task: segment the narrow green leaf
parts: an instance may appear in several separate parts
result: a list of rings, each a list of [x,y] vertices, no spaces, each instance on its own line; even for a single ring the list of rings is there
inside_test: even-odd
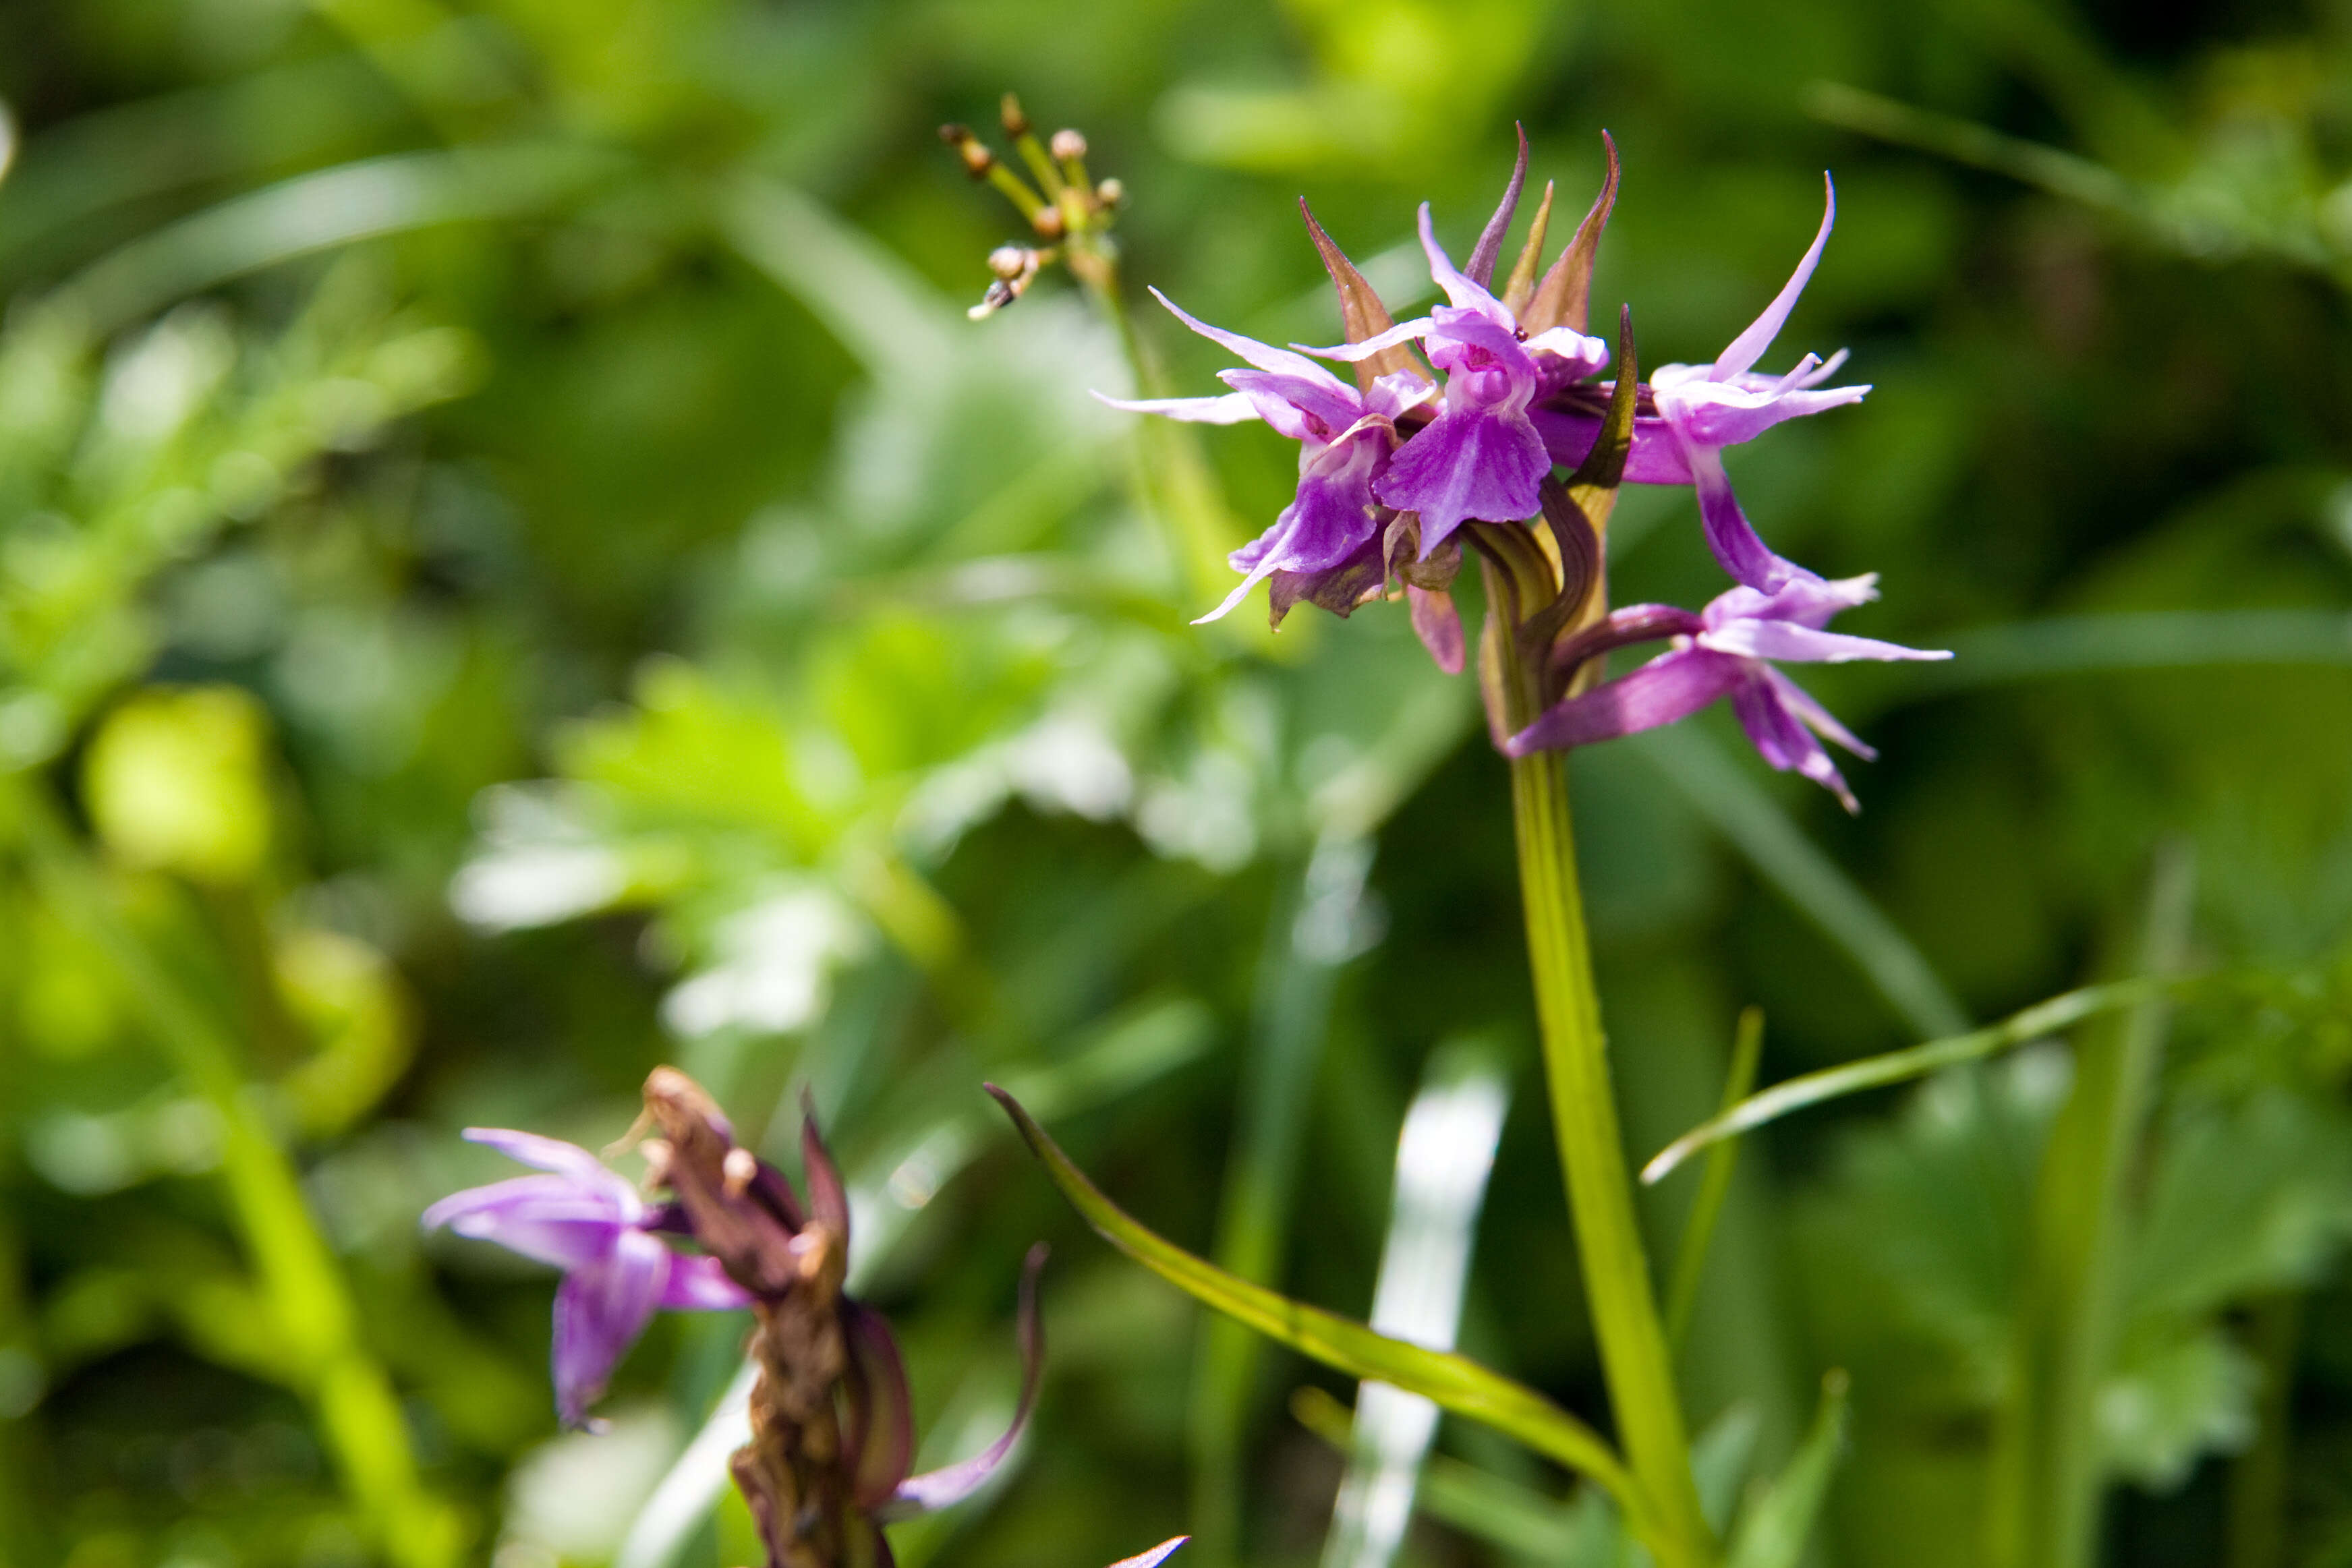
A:
[[[1770,1487],[1748,1511],[1733,1539],[1727,1568],[1794,1568],[1801,1556],[1832,1476],[1843,1439],[1847,1408],[1848,1377],[1843,1370],[1832,1370],[1823,1376],[1822,1402],[1802,1446]]]
[[[1669,1293],[1667,1329],[1670,1343],[1678,1349],[1685,1341],[1713,1229],[1727,1189],[1736,1161],[1737,1140],[1727,1137],[1716,1143],[1685,1225]],[[1760,1059],[1763,1017],[1760,1009],[1750,1006],[1739,1017],[1719,1115],[1735,1110],[1751,1092]]]
[[[1424,1396],[1450,1411],[1477,1419],[1591,1479],[1612,1494],[1632,1518],[1646,1520],[1648,1511],[1624,1465],[1598,1434],[1537,1392],[1456,1354],[1436,1352],[1390,1338],[1349,1319],[1296,1301],[1226,1272],[1163,1239],[1119,1209],[1076,1166],[1012,1097],[992,1083],[990,1091],[1066,1197],[1105,1239],[1192,1297],[1274,1340],[1350,1376],[1378,1380]]]
[[[2138,978],[2084,988],[2056,996],[1984,1029],[1805,1074],[1744,1101],[1676,1139],[1643,1167],[1643,1182],[1654,1185],[1701,1148],[1767,1124],[1789,1113],[1854,1092],[1914,1080],[1943,1068],[1988,1057],[2101,1014],[2128,1008],[2180,988],[2186,981]]]

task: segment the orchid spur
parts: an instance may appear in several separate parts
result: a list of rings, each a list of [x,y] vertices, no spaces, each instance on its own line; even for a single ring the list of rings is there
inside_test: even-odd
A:
[[[1831,581],[1792,566],[1781,587],[1769,594],[1744,584],[1728,590],[1697,613],[1655,603],[1624,607],[1559,647],[1555,662],[1571,668],[1618,646],[1669,637],[1672,649],[1627,674],[1559,701],[1505,743],[1505,751],[1515,757],[1614,738],[1678,721],[1727,695],[1745,731],[1767,762],[1778,770],[1794,770],[1833,792],[1851,813],[1859,806],[1820,738],[1824,737],[1867,761],[1876,755],[1771,662],[1937,661],[1952,655],[1824,630],[1836,612],[1876,598],[1875,574]]]

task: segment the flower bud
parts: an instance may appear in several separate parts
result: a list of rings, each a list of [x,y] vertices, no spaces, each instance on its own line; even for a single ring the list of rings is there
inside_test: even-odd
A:
[[[1014,92],[1007,91],[1002,97],[1000,108],[1002,124],[1006,135],[1016,138],[1028,134],[1032,128],[1032,123]]]
[[[991,270],[997,277],[1009,280],[1021,275],[1030,265],[1031,253],[1026,247],[1006,245],[998,247],[990,253],[987,263]]]
[[[1038,208],[1032,215],[1032,225],[1041,236],[1050,240],[1062,238],[1066,230],[1066,220],[1061,207],[1049,205]]]
[[[1105,209],[1115,209],[1124,202],[1126,195],[1123,181],[1116,177],[1103,179],[1097,186],[1095,193],[1097,200]]]
[[[1054,132],[1049,143],[1049,150],[1056,160],[1066,162],[1085,159],[1088,150],[1087,141],[1083,133],[1074,129],[1066,128]]]

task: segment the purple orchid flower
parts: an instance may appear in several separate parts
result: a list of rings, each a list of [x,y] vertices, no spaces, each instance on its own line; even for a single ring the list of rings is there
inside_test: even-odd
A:
[[[468,1128],[463,1135],[547,1174],[519,1177],[451,1195],[426,1209],[421,1223],[428,1229],[446,1226],[461,1236],[489,1241],[565,1271],[555,1300],[551,1360],[558,1414],[568,1427],[587,1426],[586,1410],[602,1395],[614,1367],[658,1310],[719,1310],[748,1307],[753,1297],[728,1277],[717,1258],[676,1252],[653,1232],[656,1212],[628,1182],[583,1148],[557,1140],[509,1129]]]
[[[1868,761],[1876,754],[1768,661],[1839,663],[1859,660],[1944,660],[1949,651],[1927,651],[1823,630],[1837,612],[1876,598],[1875,574],[1832,581],[1793,566],[1780,587],[1769,594],[1743,584],[1719,596],[1698,613],[1654,603],[1625,607],[1560,647],[1556,664],[1566,669],[1617,646],[1671,637],[1673,649],[1627,674],[1558,703],[1506,743],[1514,757],[1610,739],[1679,721],[1727,695],[1751,740],[1770,767],[1798,772],[1833,792],[1851,813],[1860,808],[1818,736]]]
[[[1708,545],[1726,571],[1745,585],[1770,593],[1803,571],[1766,548],[1738,504],[1720,458],[1723,448],[1752,440],[1779,423],[1862,401],[1870,386],[1821,387],[1848,358],[1843,349],[1825,361],[1809,352],[1782,377],[1757,374],[1752,370],[1787,319],[1821,259],[1836,215],[1833,185],[1825,172],[1825,214],[1819,230],[1790,278],[1769,306],[1709,366],[1668,364],[1653,371],[1647,386],[1649,408],[1637,416],[1624,481],[1695,486]],[[1600,417],[1593,410],[1557,407],[1537,410],[1535,418],[1556,460],[1579,462],[1599,432]]]
[[[1397,510],[1419,513],[1423,557],[1470,518],[1509,523],[1534,517],[1541,509],[1539,485],[1552,469],[1552,457],[1529,414],[1535,401],[1604,369],[1610,357],[1606,342],[1563,325],[1525,337],[1514,313],[1491,293],[1485,281],[1457,269],[1435,238],[1430,205],[1424,203],[1419,211],[1418,230],[1433,278],[1452,303],[1356,343],[1304,351],[1348,363],[1365,360],[1409,340],[1420,340],[1433,363],[1446,372],[1444,408],[1435,420],[1408,439],[1372,487],[1379,499]],[[1482,244],[1483,270],[1491,278],[1491,248]],[[1497,215],[1507,224],[1517,181]]]
[[[1350,570],[1370,551],[1376,555],[1389,517],[1375,497],[1375,486],[1398,442],[1395,420],[1430,397],[1434,390],[1416,375],[1400,372],[1381,377],[1364,392],[1303,356],[1210,326],[1183,311],[1155,288],[1152,296],[1191,329],[1222,345],[1254,367],[1219,372],[1234,392],[1215,397],[1129,400],[1097,396],[1112,407],[1198,423],[1230,423],[1260,418],[1284,435],[1301,443],[1298,487],[1294,499],[1260,538],[1231,555],[1228,563],[1245,576],[1222,602],[1195,623],[1215,621],[1231,612],[1259,581],[1281,570],[1310,579]]]

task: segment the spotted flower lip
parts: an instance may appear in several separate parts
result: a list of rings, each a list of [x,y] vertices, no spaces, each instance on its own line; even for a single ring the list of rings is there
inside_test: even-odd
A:
[[[587,1409],[602,1395],[613,1369],[657,1310],[719,1310],[750,1306],[752,1295],[730,1279],[717,1258],[676,1252],[652,1231],[656,1215],[633,1186],[583,1148],[554,1139],[507,1129],[468,1128],[463,1135],[542,1172],[457,1193],[428,1207],[421,1221],[427,1229],[446,1226],[460,1236],[489,1241],[564,1271],[555,1301],[551,1364],[559,1416],[569,1427],[587,1425]]]
[[[1388,517],[1374,492],[1398,443],[1397,418],[1435,394],[1419,376],[1402,371],[1381,377],[1362,392],[1305,356],[1216,328],[1192,317],[1154,288],[1153,297],[1190,329],[1227,349],[1252,367],[1219,372],[1233,392],[1215,397],[1129,400],[1096,395],[1113,407],[1199,423],[1233,423],[1257,418],[1301,444],[1297,493],[1263,536],[1229,557],[1229,564],[1245,575],[1222,602],[1197,621],[1209,622],[1231,612],[1257,583],[1279,570],[1315,577],[1342,568],[1377,544]]]
[[[1380,500],[1397,510],[1419,513],[1423,552],[1435,549],[1465,520],[1520,521],[1540,512],[1540,484],[1553,461],[1528,412],[1538,396],[1597,373],[1610,360],[1606,342],[1563,325],[1526,336],[1514,315],[1483,283],[1457,269],[1435,237],[1431,207],[1424,202],[1418,212],[1418,231],[1433,278],[1452,303],[1358,342],[1303,351],[1346,363],[1367,360],[1407,341],[1419,340],[1434,366],[1446,372],[1443,408],[1437,417],[1406,442],[1373,488]]]
[[[1831,581],[1792,566],[1781,587],[1769,593],[1743,584],[1727,591],[1697,613],[1655,603],[1624,607],[1561,648],[1562,659],[1570,664],[1629,643],[1671,638],[1672,649],[1628,674],[1557,704],[1507,741],[1505,749],[1515,757],[1611,739],[1675,722],[1727,695],[1759,753],[1776,769],[1793,770],[1830,789],[1851,812],[1859,806],[1819,737],[1825,737],[1866,760],[1876,755],[1770,662],[1941,661],[1952,653],[1827,632],[1826,624],[1837,612],[1876,598],[1875,574]]]

